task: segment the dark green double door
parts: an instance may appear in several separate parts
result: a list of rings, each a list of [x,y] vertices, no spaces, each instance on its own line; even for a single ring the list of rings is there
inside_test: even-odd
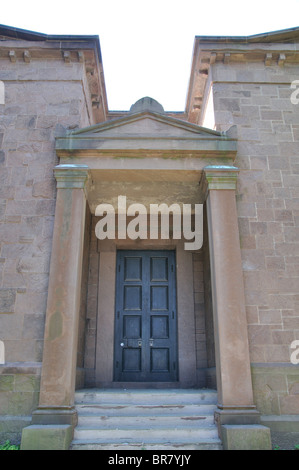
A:
[[[177,381],[177,334],[175,256],[174,251],[119,251],[117,255],[116,300],[115,333],[114,381],[151,382]]]

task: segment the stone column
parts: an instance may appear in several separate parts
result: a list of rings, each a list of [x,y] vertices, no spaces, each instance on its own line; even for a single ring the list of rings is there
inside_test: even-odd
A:
[[[39,406],[33,415],[33,423],[46,424],[73,424],[76,420],[76,414],[74,408],[74,398],[77,354],[78,328],[80,301],[84,230],[85,222],[86,200],[84,189],[88,178],[88,167],[84,165],[59,165],[53,170],[57,181],[57,196],[50,272],[44,341],[44,346]]]
[[[219,425],[220,435],[227,429],[222,425],[233,424],[257,424],[259,420],[259,414],[254,406],[250,362],[242,267],[235,192],[238,172],[237,167],[215,166],[206,166],[204,170],[201,182],[201,190],[206,200],[210,257],[213,312],[218,400],[218,410],[215,415]]]

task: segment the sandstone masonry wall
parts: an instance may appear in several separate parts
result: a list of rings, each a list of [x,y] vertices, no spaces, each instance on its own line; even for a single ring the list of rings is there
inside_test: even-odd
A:
[[[86,75],[84,63],[66,62],[54,59],[32,60],[28,63],[18,59],[14,63],[7,58],[1,59],[0,78],[4,84],[5,91],[4,104],[0,104],[0,308],[0,338],[5,344],[5,364],[0,367],[0,414],[9,415],[28,415],[37,407],[43,346],[43,340],[55,206],[56,186],[53,174],[53,168],[58,162],[55,151],[55,137],[62,134],[68,129],[92,125],[88,109]],[[0,432],[13,433],[19,424],[6,418],[1,424]]]
[[[226,130],[234,125],[238,144],[238,152],[235,164],[240,168],[237,196],[237,204],[244,278],[251,360],[253,364],[253,378],[258,404],[267,414],[298,413],[299,407],[298,394],[299,378],[290,361],[291,342],[299,338],[299,175],[299,105],[291,103],[291,82],[299,78],[299,66],[288,64],[283,67],[276,65],[266,66],[261,62],[246,63],[226,64],[217,63],[212,66],[213,90],[216,130]],[[276,368],[276,373],[268,367]]]

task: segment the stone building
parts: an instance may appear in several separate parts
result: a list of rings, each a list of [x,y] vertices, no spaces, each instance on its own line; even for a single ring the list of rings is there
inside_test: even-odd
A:
[[[122,440],[137,449],[141,438],[145,448],[167,448],[181,443],[178,448],[268,449],[286,436],[295,443],[299,435],[299,165],[299,28],[245,37],[196,37],[185,111],[168,112],[152,98],[141,98],[126,113],[108,110],[100,47],[98,36],[54,36],[0,26],[0,157],[1,161],[0,238],[0,438],[22,441],[22,449],[74,448],[81,403],[96,398],[98,407],[114,399],[131,400],[131,406],[138,405],[141,396],[156,408],[183,406],[187,397],[206,403],[206,397],[217,397],[214,405],[210,441],[200,429],[202,408],[181,416],[181,436],[169,433],[167,419],[161,411],[158,437],[145,443],[141,432],[151,433],[146,424]],[[186,238],[174,236],[175,213],[171,214],[170,237],[151,237],[148,222],[146,234],[135,239],[119,229],[123,217],[134,224],[134,213],[127,213],[117,205],[120,195],[128,206],[139,203],[146,209],[145,220],[152,203],[190,207],[194,233],[201,232],[201,246],[186,250]],[[122,417],[114,429],[112,424],[93,438],[92,429],[86,431],[93,448],[113,448],[113,438],[120,449],[117,433]],[[105,219],[96,209],[104,203],[116,208],[109,221],[115,224],[115,237],[96,237],[96,225]],[[203,209],[202,224],[197,224],[196,206]],[[105,447],[103,435],[111,437]]]

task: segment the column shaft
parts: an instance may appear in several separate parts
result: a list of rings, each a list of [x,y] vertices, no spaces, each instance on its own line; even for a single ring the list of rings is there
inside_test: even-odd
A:
[[[77,352],[78,330],[80,303],[82,267],[86,201],[84,190],[84,186],[87,179],[87,168],[64,168],[57,166],[55,174],[58,184],[54,229],[50,272],[44,341],[44,350],[40,393],[39,412],[44,409],[71,409],[74,403],[74,398]]]
[[[207,198],[207,207],[210,253],[211,261],[212,288],[214,319],[216,355],[219,364],[217,368],[219,405],[223,407],[245,407],[253,404],[252,388],[250,368],[244,294],[243,277],[239,244],[239,235],[237,221],[234,192],[227,190],[211,190]]]
[[[234,167],[206,167],[202,184],[205,191],[207,211],[211,273],[216,364],[218,399],[218,408],[223,409],[254,409],[249,350],[242,266],[235,193],[238,169]]]

